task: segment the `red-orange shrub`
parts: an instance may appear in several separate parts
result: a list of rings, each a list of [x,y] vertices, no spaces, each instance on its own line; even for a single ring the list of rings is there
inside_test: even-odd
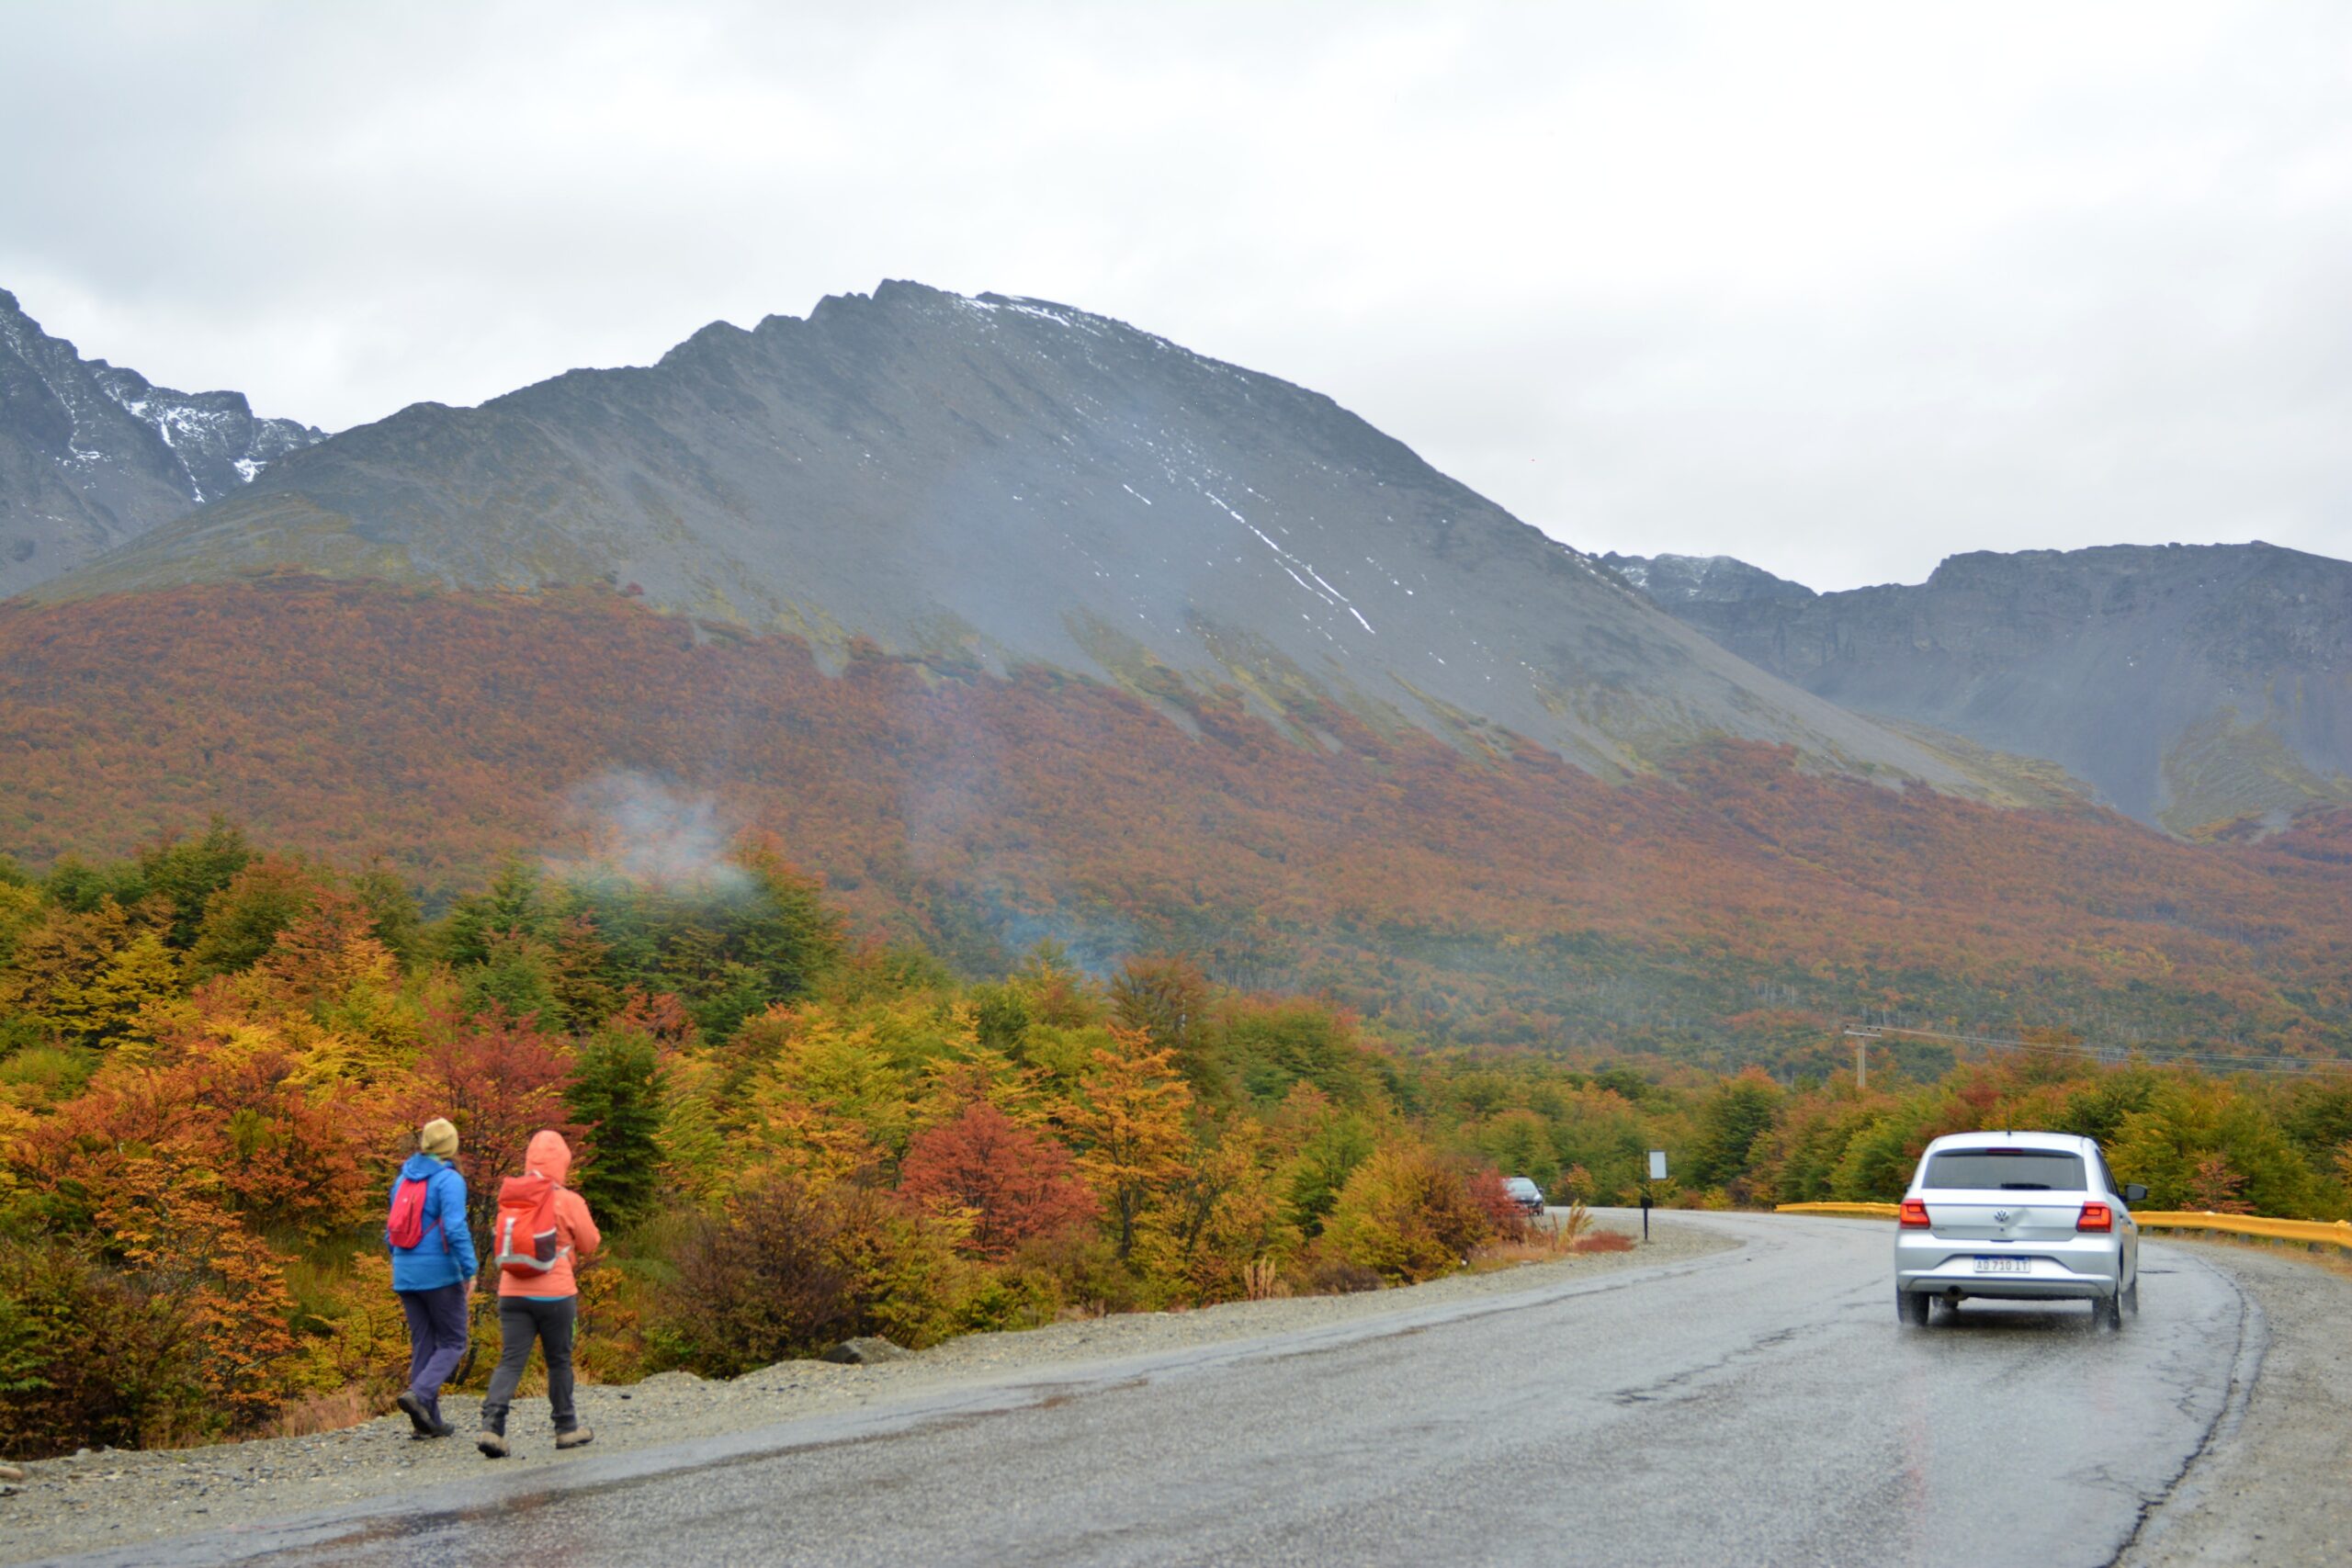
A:
[[[469,1186],[470,1218],[479,1230],[487,1228],[501,1179],[519,1173],[529,1138],[540,1129],[554,1128],[577,1146],[582,1130],[569,1121],[564,1096],[573,1078],[572,1053],[567,1037],[548,1032],[494,1005],[468,1020],[444,1013],[430,1020],[431,1040],[417,1064],[418,1087],[405,1107],[411,1129],[434,1117],[446,1117],[457,1126],[461,1140],[457,1163]]]
[[[992,1261],[1007,1258],[1027,1240],[1088,1223],[1098,1209],[1094,1196],[1079,1178],[1069,1152],[1056,1141],[1019,1125],[995,1106],[980,1101],[913,1138],[901,1167],[900,1196],[910,1204],[934,1212],[966,1212],[972,1220],[965,1248]]]
[[[62,1201],[63,1213],[86,1216],[117,1186],[148,1165],[215,1191],[219,1201],[262,1227],[320,1235],[351,1222],[363,1212],[375,1179],[368,1156],[378,1127],[334,1095],[307,1090],[292,1080],[292,1061],[273,1049],[246,1055],[199,1053],[161,1070],[123,1066],[102,1075],[89,1091],[32,1125],[18,1159],[31,1184]]]
[[[1472,1172],[1466,1184],[1469,1200],[1486,1218],[1495,1239],[1516,1242],[1526,1238],[1530,1229],[1529,1217],[1509,1193],[1498,1170],[1489,1166]]]

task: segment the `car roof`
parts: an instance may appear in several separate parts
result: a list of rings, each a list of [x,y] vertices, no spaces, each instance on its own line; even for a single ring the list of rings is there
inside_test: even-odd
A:
[[[2036,1149],[2090,1155],[2099,1152],[2096,1141],[2083,1135],[2021,1130],[1996,1130],[1949,1134],[1936,1138],[1927,1146],[1927,1155],[1955,1148],[1968,1149],[1994,1147]]]

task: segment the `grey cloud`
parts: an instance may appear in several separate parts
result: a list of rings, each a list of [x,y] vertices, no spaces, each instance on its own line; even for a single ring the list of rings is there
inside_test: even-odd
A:
[[[2329,5],[1950,8],[1782,5],[1109,7],[1037,3],[985,7],[425,4],[387,8],[80,4],[12,12],[18,70],[0,107],[0,277],[51,330],[175,386],[243,389],[262,412],[340,426],[424,399],[468,403],[578,364],[643,363],[712,318],[746,322],[888,276],[1066,299],[1330,393],[1536,524],[1584,548],[1738,554],[1822,588],[1918,576],[1954,549],[2253,537],[2352,556],[2352,13]]]

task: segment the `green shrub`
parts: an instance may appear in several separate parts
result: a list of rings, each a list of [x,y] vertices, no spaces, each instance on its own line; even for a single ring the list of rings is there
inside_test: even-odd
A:
[[[626,1227],[650,1211],[658,1190],[661,1159],[657,1138],[662,1124],[662,1077],[653,1040],[638,1032],[612,1029],[595,1035],[579,1053],[568,1101],[573,1118],[588,1130],[591,1156],[577,1186],[594,1211],[616,1227]]]
[[[704,1375],[730,1377],[818,1348],[854,1332],[858,1315],[851,1275],[832,1254],[836,1222],[831,1204],[790,1177],[770,1179],[740,1194],[720,1215],[705,1218],[684,1235],[674,1258],[678,1278],[657,1296],[649,1336],[660,1355]]]
[[[1494,1236],[1494,1225],[1478,1202],[1466,1175],[1423,1145],[1402,1145],[1379,1149],[1349,1178],[1325,1229],[1321,1244],[1325,1256],[1371,1269],[1392,1282],[1408,1283],[1433,1278],[1459,1268],[1473,1248]]]
[[[19,1457],[49,1457],[84,1447],[158,1445],[197,1435],[207,1427],[204,1393],[198,1371],[198,1331],[174,1293],[106,1267],[87,1247],[45,1238],[25,1243],[0,1241],[0,1451]]]

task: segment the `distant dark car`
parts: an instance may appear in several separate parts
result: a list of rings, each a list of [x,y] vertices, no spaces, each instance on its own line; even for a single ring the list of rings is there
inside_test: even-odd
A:
[[[1542,1190],[1530,1179],[1523,1177],[1513,1177],[1507,1179],[1504,1184],[1506,1194],[1523,1213],[1532,1216],[1541,1214],[1545,1211],[1546,1201]]]

